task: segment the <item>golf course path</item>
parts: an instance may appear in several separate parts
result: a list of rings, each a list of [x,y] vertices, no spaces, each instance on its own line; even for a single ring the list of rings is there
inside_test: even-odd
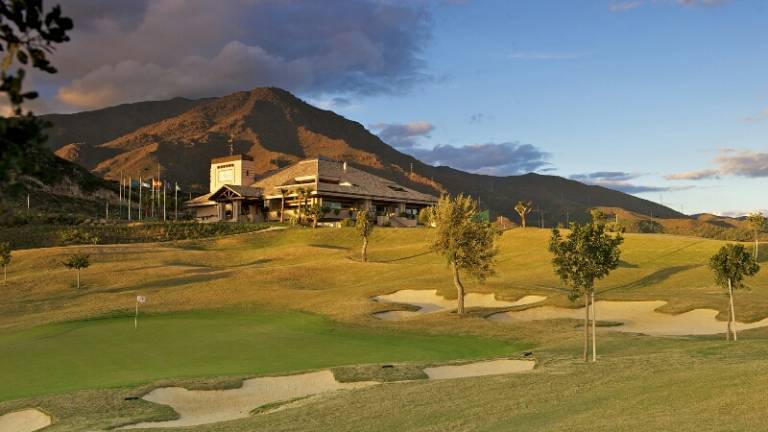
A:
[[[438,295],[437,290],[407,290],[400,290],[393,293],[374,297],[377,302],[407,304],[420,308],[416,311],[397,310],[374,313],[374,317],[384,320],[400,320],[424,314],[441,312],[456,309],[456,300],[450,300]],[[512,307],[538,303],[545,300],[546,296],[534,295],[527,295],[513,302],[497,300],[494,294],[468,293],[465,297],[465,308],[477,307],[490,308]]]
[[[696,309],[675,315],[656,311],[668,302],[660,301],[596,301],[596,307],[597,320],[620,322],[620,326],[604,327],[608,330],[635,333],[640,333],[653,336],[671,336],[704,335],[725,333],[727,322],[716,319],[719,311],[712,309]],[[489,316],[488,320],[504,322],[529,321],[566,318],[575,319],[582,319],[584,315],[584,308],[567,308],[551,306],[538,306],[519,311],[500,312]],[[759,321],[750,323],[736,323],[737,330],[743,330],[768,326],[768,318]]]
[[[46,427],[51,424],[51,417],[37,409],[26,409],[19,411],[12,412],[0,416],[0,432],[32,432]]]

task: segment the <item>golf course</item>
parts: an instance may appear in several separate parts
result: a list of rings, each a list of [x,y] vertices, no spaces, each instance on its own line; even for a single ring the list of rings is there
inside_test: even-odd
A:
[[[196,431],[367,431],[520,430],[607,431],[670,430],[760,430],[768,428],[765,369],[768,365],[768,327],[739,328],[739,341],[725,341],[728,294],[715,283],[707,262],[727,242],[658,234],[625,234],[619,267],[597,283],[598,362],[581,362],[581,314],[562,313],[584,306],[572,301],[553,269],[548,244],[551,230],[532,228],[507,230],[497,240],[496,274],[481,284],[468,277],[463,281],[468,293],[467,314],[459,317],[446,303],[457,299],[447,262],[428,248],[434,229],[377,228],[371,235],[367,262],[360,262],[360,240],[353,228],[289,227],[213,238],[166,242],[43,248],[14,251],[0,306],[0,415],[35,408],[51,417],[45,431],[108,430],[139,423],[172,421],[180,416],[172,407],[141,398],[156,389],[181,387],[191,390],[234,390],[250,379],[331,370],[340,389],[261,406],[239,419],[184,427]],[[710,308],[707,331],[693,331],[700,321],[676,322],[674,335],[638,331],[642,323],[621,321],[621,307],[601,321],[601,304],[658,302],[636,320],[660,313],[670,317]],[[427,380],[429,368],[496,359],[535,360],[535,368],[517,373]],[[737,327],[768,318],[768,272],[761,271],[734,294]],[[88,253],[91,266],[81,272],[81,288],[74,287],[75,272],[60,264],[72,253]],[[397,300],[402,290],[420,301],[440,304],[432,308]],[[376,317],[383,312],[423,310],[389,319]],[[183,430],[152,425],[145,430]],[[762,249],[757,262],[764,262],[768,256]],[[355,382],[382,385],[340,386]],[[544,307],[560,313],[548,318]],[[137,296],[145,296],[146,302],[137,306]]]

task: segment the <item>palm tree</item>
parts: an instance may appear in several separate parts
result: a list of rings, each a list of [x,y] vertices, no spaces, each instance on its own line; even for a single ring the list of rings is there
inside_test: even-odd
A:
[[[747,220],[754,231],[754,257],[757,261],[758,258],[759,246],[758,236],[759,238],[759,232],[763,230],[766,224],[766,217],[760,212],[751,213],[747,216]]]
[[[287,196],[287,192],[286,190],[281,188],[280,190],[281,200],[280,218],[280,222],[283,223],[284,221],[285,202],[286,194]]]

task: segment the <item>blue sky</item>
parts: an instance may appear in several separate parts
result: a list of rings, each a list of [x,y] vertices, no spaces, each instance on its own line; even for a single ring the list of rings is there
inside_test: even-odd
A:
[[[282,86],[313,102],[362,123],[391,144],[426,161],[484,173],[511,175],[533,170],[617,188],[689,212],[739,213],[768,208],[764,191],[768,183],[768,55],[764,49],[768,34],[768,3],[756,0],[508,1],[303,1],[223,2],[214,8],[211,2],[158,0],[121,3],[72,0],[63,4],[74,16],[77,30],[70,45],[56,54],[62,73],[57,78],[35,77],[45,94],[38,111],[74,111],[145,99],[214,96],[262,85]]]

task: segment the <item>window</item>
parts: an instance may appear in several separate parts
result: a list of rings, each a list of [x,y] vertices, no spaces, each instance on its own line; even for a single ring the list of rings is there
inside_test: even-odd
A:
[[[326,208],[327,207],[332,210],[335,209],[340,209],[342,208],[342,204],[340,202],[334,201],[325,201],[324,199],[323,204]]]

